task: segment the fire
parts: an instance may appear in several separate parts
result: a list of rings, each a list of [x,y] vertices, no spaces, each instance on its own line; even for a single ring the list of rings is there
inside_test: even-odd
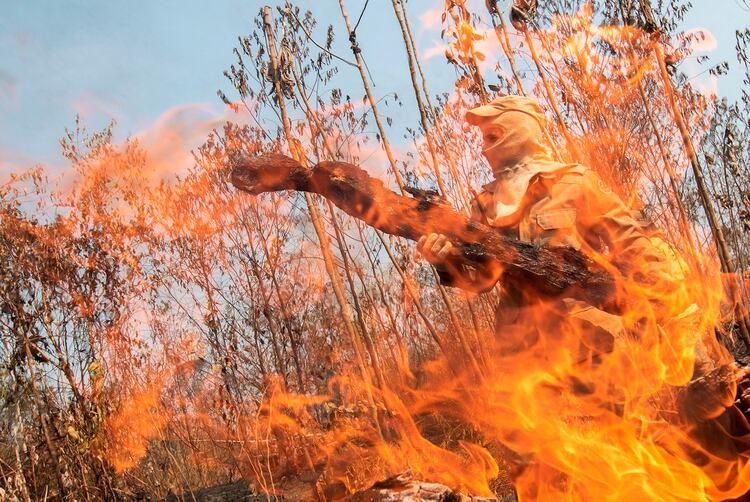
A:
[[[276,484],[281,473],[310,471],[321,474],[317,488],[340,485],[349,492],[407,468],[423,479],[439,482],[476,495],[491,496],[499,470],[496,452],[505,449],[520,500],[699,500],[738,497],[748,490],[746,439],[733,437],[733,423],[748,424],[731,406],[736,393],[733,362],[714,333],[721,322],[722,285],[716,262],[705,256],[681,256],[677,249],[691,249],[688,243],[673,245],[655,233],[645,236],[663,253],[665,265],[655,273],[651,263],[634,258],[623,271],[611,263],[625,250],[615,248],[592,254],[595,262],[613,276],[617,286],[607,327],[586,314],[593,307],[569,298],[527,297],[521,315],[524,322],[500,331],[481,330],[476,345],[482,356],[477,368],[458,354],[443,354],[420,367],[416,377],[403,356],[379,385],[375,374],[362,373],[352,365],[327,378],[325,392],[295,393],[285,388],[281,378],[265,375],[263,397],[217,420],[213,403],[201,402],[210,392],[195,393],[179,413],[163,399],[175,375],[162,375],[151,383],[129,391],[118,409],[105,422],[110,435],[105,456],[119,472],[133,467],[146,453],[149,440],[160,435],[174,416],[198,424],[212,439],[236,442],[243,474],[254,477],[268,493],[283,492]],[[626,128],[615,121],[610,106],[627,106],[654,70],[651,39],[634,28],[594,25],[589,3],[575,17],[555,17],[552,28],[538,41],[580,74],[567,96],[572,107],[591,100],[604,125],[581,141],[587,155],[602,164],[619,153],[596,151],[626,142]],[[168,231],[208,240],[221,232],[223,212],[237,210],[236,200],[185,222],[177,221]],[[484,57],[473,45],[486,37],[467,21],[456,18],[450,48],[464,64]],[[460,424],[462,434],[440,443],[430,436],[429,428]],[[310,268],[306,285],[311,293],[325,290],[325,278]],[[332,128],[328,135],[337,141],[347,134]],[[349,150],[348,156],[369,155],[370,149]],[[308,130],[301,135],[315,144],[317,132]],[[445,113],[456,113],[457,98],[449,102]],[[278,249],[265,257],[276,262],[284,250]],[[156,153],[170,154],[168,140]],[[194,463],[205,463],[209,459],[196,453]],[[600,49],[602,44],[613,48],[608,57]],[[219,383],[209,388],[219,394]]]
[[[417,424],[417,418],[438,414],[468,425],[481,436],[483,445],[502,444],[514,452],[520,473],[515,485],[522,500],[597,500],[607,498],[623,500],[692,500],[735,497],[747,490],[748,480],[741,476],[748,457],[738,452],[726,426],[725,408],[733,402],[735,389],[731,383],[710,393],[691,380],[696,357],[709,352],[717,363],[716,371],[732,372],[729,356],[717,343],[712,329],[718,320],[721,285],[718,273],[687,280],[684,260],[672,264],[673,276],[657,277],[645,287],[637,269],[618,277],[623,302],[625,325],[620,337],[609,341],[592,325],[571,318],[558,302],[541,300],[524,313],[529,321],[517,332],[484,333],[482,341],[490,357],[479,376],[459,365],[459,361],[438,358],[425,368],[421,386],[405,386],[394,378],[381,390],[349,372],[331,379],[328,395],[302,396],[274,389],[261,406],[259,429],[301,444],[295,451],[311,465],[325,464],[326,482],[342,482],[350,489],[360,488],[375,480],[408,467],[422,477],[480,495],[491,495],[490,481],[498,475],[498,465],[485,447],[461,441],[458,454],[427,441]],[[311,411],[323,407],[328,411],[325,427],[311,417]]]
[[[594,22],[593,7],[588,3],[583,5],[578,13],[573,16],[555,15],[550,28],[540,33],[548,45],[560,48],[552,51],[552,58],[558,57],[579,72],[579,83],[596,99],[604,99],[613,92],[615,96],[623,97],[627,94],[623,91],[639,82],[648,71],[653,69],[653,62],[650,53],[651,38],[636,27],[628,26],[600,25]]]
[[[161,403],[161,394],[163,390],[160,385],[154,384],[141,389],[134,390],[124,401],[121,407],[116,414],[108,418],[106,425],[110,435],[107,441],[105,455],[108,460],[119,473],[135,466],[146,455],[148,442],[154,437],[158,437],[168,418]]]
[[[464,1],[446,1],[446,11],[443,11],[441,19],[444,22],[449,15],[453,24],[444,32],[449,41],[444,55],[450,60],[457,60],[465,64],[479,64],[487,59],[487,55],[477,45],[487,40],[487,34],[477,30],[470,20],[470,16]],[[482,44],[484,49],[485,44]]]
[[[509,450],[516,490],[522,500],[696,500],[733,498],[748,490],[746,439],[734,437],[732,423],[747,423],[732,406],[736,392],[733,359],[715,337],[721,322],[722,285],[718,265],[707,256],[681,256],[677,249],[691,249],[687,243],[669,243],[656,232],[645,237],[663,254],[664,266],[655,272],[651,263],[634,258],[623,271],[611,264],[625,250],[614,248],[593,256],[596,262],[611,273],[618,284],[610,321],[619,327],[601,326],[585,312],[592,306],[580,304],[571,312],[571,299],[527,298],[522,325],[499,332],[485,331],[479,336],[483,361],[477,374],[459,355],[438,357],[421,369],[418,385],[404,368],[378,388],[372,377],[348,370],[330,380],[326,395],[302,396],[277,389],[261,404],[262,430],[272,430],[277,437],[294,438],[299,465],[317,466],[324,463],[324,481],[354,490],[407,467],[421,477],[479,495],[490,495],[499,467],[491,451],[501,445]],[[643,81],[654,77],[653,38],[633,28],[594,25],[590,5],[573,17],[556,17],[544,43],[581,73],[570,96],[572,105],[590,99],[603,124],[585,144],[588,153],[605,144],[621,145],[627,136],[608,107],[632,104]],[[421,426],[428,417],[441,417],[463,424],[478,441],[434,444]],[[474,42],[483,37],[468,23],[457,19],[452,49],[462,54],[462,62],[470,61]],[[612,48],[611,55],[601,53],[602,43]],[[325,419],[311,417],[322,409]]]

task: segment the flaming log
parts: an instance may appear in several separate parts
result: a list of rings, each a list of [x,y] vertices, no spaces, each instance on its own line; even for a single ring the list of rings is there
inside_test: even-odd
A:
[[[444,233],[461,251],[461,260],[468,265],[499,263],[505,270],[506,276],[545,297],[565,296],[579,298],[597,306],[603,306],[611,301],[615,287],[612,277],[581,253],[571,248],[551,248],[541,247],[502,235],[493,228],[469,219],[456,211],[435,193],[411,189],[412,197],[397,194],[359,167],[345,162],[331,161],[321,162],[309,170],[293,159],[280,154],[266,154],[262,156],[234,158],[231,179],[235,187],[254,195],[275,191],[294,190],[320,194],[348,214],[383,232],[413,240],[430,233]]]

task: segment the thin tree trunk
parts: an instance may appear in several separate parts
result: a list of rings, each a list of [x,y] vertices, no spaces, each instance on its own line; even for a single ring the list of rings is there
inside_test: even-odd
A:
[[[404,13],[401,12],[398,4],[398,0],[391,0],[394,12],[399,23],[406,50],[408,66],[413,89],[418,108],[422,127],[432,163],[433,172],[435,174],[440,194],[446,197],[447,192],[441,176],[435,147],[433,143],[433,139],[419,87],[416,74],[415,62],[415,58],[410,45],[404,18]]]
[[[361,307],[356,293],[356,289],[350,271],[350,264],[343,235],[336,219],[331,202],[326,200],[331,215],[332,225],[334,229],[334,234],[338,242],[341,254],[345,276],[349,285],[353,301],[355,304],[355,311],[365,345],[368,352],[375,375],[377,386],[384,389],[385,381],[379,356],[372,339],[371,334],[364,320]]]
[[[344,233],[340,230],[331,202],[326,201],[336,239],[343,262],[343,267],[355,306],[355,310],[363,339],[374,370],[378,387],[382,388],[385,384],[381,362],[370,332],[365,323],[350,271],[350,265],[347,257],[348,253]],[[298,88],[302,90],[299,94],[302,100],[306,115],[315,126],[315,134],[321,137],[324,148],[328,155],[334,156],[333,149],[330,145],[326,136],[326,130],[317,118],[305,93],[304,84],[295,65],[291,65],[292,73]]]
[[[276,365],[281,373],[285,386],[288,386],[287,375],[286,359],[283,351],[279,344],[279,336],[276,324],[276,319],[271,313],[269,304],[271,295],[268,293],[264,284],[262,274],[257,265],[258,261],[253,257],[251,268],[258,284],[259,292],[263,303],[261,309],[262,312],[267,321],[271,338],[272,349],[276,360]]]
[[[353,29],[342,0],[339,0],[340,10],[345,23],[351,44],[351,48],[354,55],[363,85],[379,132],[381,141],[389,163],[394,174],[397,184],[403,193],[405,185],[401,176],[391,149],[390,143],[387,138],[386,132],[384,127],[367,77],[365,71],[365,65],[361,55],[361,50],[356,41],[356,34]]]
[[[489,99],[485,87],[484,81],[478,66],[476,54],[474,50],[473,40],[470,44],[468,53],[470,57],[469,67],[482,104],[488,103]],[[470,16],[466,7],[463,3],[456,2],[452,4],[454,8],[458,8],[460,15],[455,13],[450,7],[447,12],[452,18],[457,30],[457,36],[461,35],[458,33],[461,29],[461,22],[470,22]]]
[[[566,81],[557,63],[556,58],[553,54],[552,49],[543,35],[538,32],[542,31],[537,28],[538,40],[547,54],[547,58],[551,65],[557,77],[557,82],[564,94],[571,97],[573,94]],[[594,108],[596,113],[589,113],[590,119],[595,123],[595,127],[601,130],[609,130],[608,122],[604,109],[596,98],[588,101],[590,108]],[[570,99],[574,114],[582,133],[587,134],[585,124],[575,100]],[[576,51],[576,55],[581,66],[581,57],[578,51],[578,47],[574,45],[573,49]]]
[[[39,391],[36,373],[34,369],[33,358],[30,346],[31,344],[27,333],[24,332],[22,336],[25,356],[31,382],[32,394],[37,411],[44,440],[50,454],[54,467],[54,472],[57,482],[61,500],[65,499],[67,495],[67,489],[59,452],[52,438],[49,421],[46,411],[47,407],[42,401]]]
[[[356,59],[361,78],[376,122],[387,157],[394,172],[398,172],[390,147],[386,132],[381,120],[377,105],[372,93],[369,82],[365,73],[364,64],[361,54],[361,50],[356,43],[356,34],[353,29],[342,0],[339,0],[340,9],[345,22],[351,43],[351,48]],[[474,368],[478,368],[476,361],[470,351],[465,350],[468,346],[465,342],[465,337],[451,306],[444,288],[440,285],[438,276],[436,271],[431,267],[434,276],[438,285],[438,289],[445,303],[449,316],[466,356]],[[399,174],[397,181],[402,192],[404,191],[404,186]],[[423,107],[420,112],[423,117],[424,115]],[[425,135],[429,134],[429,130],[425,129]],[[418,88],[414,88],[417,93],[419,93]],[[410,70],[414,65],[410,64]],[[420,97],[417,102],[421,102]]]
[[[381,435],[374,399],[372,393],[370,375],[365,364],[363,352],[350,309],[345,296],[341,279],[338,275],[330,248],[330,243],[317,207],[312,195],[305,193],[304,195],[314,229],[318,238],[326,269],[342,314],[345,329],[351,341],[357,363],[364,382],[366,386],[369,403],[374,417],[374,423]],[[268,47],[275,92],[278,100],[285,136],[289,142],[293,141],[290,121],[287,115],[283,92],[278,78],[279,72],[278,62],[270,15],[271,11],[270,7],[263,7],[263,18],[264,30]],[[306,157],[296,148],[290,148],[291,152],[302,165],[306,165]]]
[[[287,308],[287,303],[282,297],[281,292],[281,288],[276,277],[276,271],[272,266],[269,274],[276,298],[287,330],[290,343],[292,350],[292,356],[294,360],[298,387],[299,392],[304,392],[305,385],[301,363],[299,342],[296,339],[291,321],[292,317]],[[266,257],[270,258],[270,249],[266,238],[261,230],[258,233]],[[258,281],[262,281],[259,276]]]
[[[377,268],[370,251],[366,243],[363,230],[363,225],[357,220],[356,225],[360,237],[363,243],[365,250],[365,255],[368,259],[379,294],[381,302],[386,311],[392,331],[397,341],[399,347],[400,355],[402,362],[408,362],[408,351],[403,340],[402,334],[396,324],[395,317],[388,302],[380,280],[377,275]]]
[[[526,42],[529,48],[531,57],[534,62],[545,90],[546,96],[556,118],[561,132],[565,138],[568,150],[572,157],[577,160],[581,158],[580,154],[570,133],[559,109],[555,96],[548,78],[545,73],[546,71],[540,60],[528,27],[524,26],[522,31]]]
[[[425,101],[430,113],[428,117],[432,117],[433,129],[437,135],[440,143],[443,147],[443,151],[445,155],[451,175],[458,186],[458,191],[462,201],[467,211],[470,205],[471,196],[465,188],[469,185],[465,183],[458,183],[460,176],[454,156],[448,147],[448,142],[442,129],[438,115],[432,103],[429,90],[425,76],[418,56],[418,52],[412,35],[407,13],[403,0],[398,0],[399,6],[403,15],[403,20],[406,31],[407,40],[406,38],[407,50],[410,48],[420,79]]]
[[[414,290],[411,283],[400,266],[394,266],[401,279],[407,292],[414,302],[415,308],[422,319],[429,333],[444,355],[450,360],[451,353],[450,352],[438,334],[432,323],[426,315],[418,296]],[[384,247],[392,262],[396,264],[396,258],[392,253],[390,248],[381,234],[377,231],[376,233]]]
[[[391,0],[399,24],[406,49],[412,84],[420,115],[420,120],[425,136],[429,152],[433,162],[433,166],[441,193],[445,196],[446,192],[439,174],[439,167],[437,163],[437,156],[424,105],[417,80],[415,65],[416,55],[411,45],[405,19],[405,12],[401,11],[398,0]],[[439,291],[446,305],[451,321],[455,328],[460,343],[472,367],[480,374],[478,364],[468,343],[463,329],[456,316],[452,305],[444,287],[439,282],[439,277],[433,268]],[[474,332],[478,340],[478,333]]]
[[[332,157],[336,157],[336,154],[330,144],[326,135],[327,129],[322,125],[313,111],[310,102],[303,91],[300,95],[304,106],[307,118],[315,125],[316,130],[320,136],[323,143],[324,150]],[[389,248],[389,244],[378,234],[381,241],[387,249],[389,257],[394,267],[400,268]],[[293,66],[292,71],[296,84],[299,88],[303,87],[297,68]],[[361,224],[358,220],[356,223],[361,236],[362,235]],[[346,253],[345,246],[341,248],[341,252]],[[377,229],[374,229],[375,234],[379,232]],[[371,258],[368,253],[368,258],[371,262]],[[431,325],[428,325],[428,330],[431,329]],[[405,275],[401,273],[402,279]],[[382,294],[384,301],[386,297]],[[382,375],[382,370],[378,370]],[[377,286],[380,288],[379,281]],[[404,345],[400,342],[400,346]],[[353,289],[351,294],[354,294]],[[331,214],[333,218],[333,212]]]
[[[511,68],[511,72],[519,94],[526,96],[527,93],[519,76],[515,61],[515,56],[511,46],[506,23],[503,17],[503,13],[497,9],[497,0],[488,0],[487,6],[493,26],[496,37],[505,55],[509,62]],[[498,25],[496,20],[500,20]]]
[[[688,242],[690,249],[692,255],[696,249],[693,239],[692,232],[689,225],[685,208],[677,186],[676,175],[673,168],[665,145],[662,136],[656,123],[643,88],[643,83],[639,81],[638,86],[639,94],[650,125],[651,125],[665,169],[668,175],[671,188],[674,196],[674,200],[678,208],[678,219],[683,235]]]
[[[259,366],[261,374],[262,380],[265,380],[268,372],[265,366],[264,360],[264,356],[262,352],[260,347],[259,336],[260,330],[256,320],[254,316],[248,316],[248,323],[251,327],[253,332],[253,340],[256,351]]]
[[[23,421],[20,410],[20,398],[15,401],[15,416],[17,427],[16,431],[13,435],[15,460],[16,462],[15,469],[19,472],[15,479],[19,480],[14,484],[20,491],[25,502],[32,502],[29,495],[27,483],[23,468],[23,463],[21,459],[18,437],[20,435],[24,444],[28,444],[25,435],[25,430]],[[32,483],[35,484],[34,461],[30,466],[32,473]],[[15,373],[12,374],[13,382],[13,387],[17,386],[17,382],[15,378]],[[29,459],[33,450],[28,452]]]

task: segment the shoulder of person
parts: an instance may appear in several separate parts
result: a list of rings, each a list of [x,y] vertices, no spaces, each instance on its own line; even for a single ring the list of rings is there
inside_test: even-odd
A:
[[[579,184],[583,182],[586,174],[592,170],[584,165],[573,163],[550,163],[538,171],[542,177],[555,183],[572,184]]]
[[[612,189],[599,175],[595,170],[582,164],[573,163],[571,164],[560,164],[560,167],[553,172],[557,182],[566,183],[577,183],[586,185],[588,188],[604,194],[610,194],[614,193]]]
[[[564,164],[552,174],[555,176],[553,184],[560,189],[567,187],[575,187],[579,194],[584,197],[592,197],[604,200],[619,200],[619,197],[608,184],[600,176],[595,170],[587,166],[579,164]]]
[[[590,190],[606,196],[616,196],[615,192],[607,182],[603,180],[601,176],[592,169],[589,168],[584,172],[582,176],[585,183]]]

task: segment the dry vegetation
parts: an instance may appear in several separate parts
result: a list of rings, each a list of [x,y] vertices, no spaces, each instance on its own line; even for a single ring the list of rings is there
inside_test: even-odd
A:
[[[410,411],[423,436],[452,455],[483,463],[482,452],[458,444],[467,440],[484,444],[503,467],[504,449],[498,444],[481,443],[481,431],[428,409],[415,413],[397,401],[432,375],[430,361],[441,355],[450,367],[481,372],[491,355],[485,334],[493,322],[494,293],[474,297],[438,286],[434,270],[415,257],[412,243],[376,232],[315,196],[289,193],[250,198],[229,184],[229,158],[281,150],[309,163],[332,159],[388,168],[382,175],[396,191],[411,186],[434,190],[462,210],[490,173],[481,157],[480,137],[463,125],[464,110],[504,93],[535,95],[549,110],[549,130],[560,158],[589,164],[662,229],[684,256],[707,256],[721,267],[739,305],[723,309],[722,340],[741,355],[749,336],[742,314],[749,300],[742,278],[750,265],[750,32],[737,33],[737,61],[746,76],[739,102],[701,95],[680,68],[699,35],[685,36],[677,31],[689,2],[647,2],[631,0],[545,1],[527,23],[502,17],[494,8],[473,12],[460,0],[445,1],[443,21],[447,61],[457,75],[449,93],[431,95],[412,36],[414,28],[405,0],[377,5],[391,10],[407,56],[363,53],[355,42],[359,14],[341,10],[350,33],[336,33],[316,25],[315,15],[293,7],[259,13],[252,33],[240,37],[234,65],[224,73],[232,86],[218,96],[237,112],[238,121],[212,133],[194,153],[195,164],[179,179],[155,186],[143,183],[146,152],[135,140],[114,144],[111,129],[90,135],[79,122],[60,143],[78,182],[64,191],[47,181],[43,167],[20,174],[0,188],[0,500],[84,500],[150,498],[246,478],[262,490],[290,491],[291,478],[314,480],[309,489],[332,496],[385,477],[399,462],[355,437],[338,438],[327,451],[315,437],[331,433],[333,422],[388,436],[379,426]],[[381,83],[373,90],[365,61],[377,57],[391,58],[410,72],[414,94],[405,105]],[[395,114],[414,118],[404,137],[389,124]],[[333,38],[353,41],[351,54],[333,54]],[[499,49],[496,61],[476,46],[481,39]],[[703,69],[719,77],[727,71],[724,63]],[[492,488],[507,492],[503,471]]]

